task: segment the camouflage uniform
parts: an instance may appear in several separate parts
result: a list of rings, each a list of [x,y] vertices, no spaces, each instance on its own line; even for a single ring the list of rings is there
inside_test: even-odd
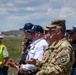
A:
[[[73,48],[68,41],[64,38],[62,39],[57,43],[53,42],[52,45],[51,45],[46,49],[44,53],[42,62],[39,62],[37,59],[36,63],[36,67],[37,65],[38,67],[40,71],[39,70],[39,75],[70,75],[71,74],[72,66],[74,62],[74,52]]]
[[[38,64],[39,63],[35,64],[40,68],[39,75],[70,75],[72,67],[74,61],[73,57],[74,59],[74,54],[72,46],[70,45],[66,39],[64,39],[60,40],[57,44],[53,44],[48,47],[44,53],[42,62]]]

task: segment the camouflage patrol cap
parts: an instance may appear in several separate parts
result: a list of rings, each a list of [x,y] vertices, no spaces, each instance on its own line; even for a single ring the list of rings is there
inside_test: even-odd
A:
[[[55,28],[56,26],[56,24],[51,24],[45,27],[49,28]]]
[[[48,31],[49,30],[46,26],[44,29],[43,27],[44,31]]]
[[[56,24],[54,25],[59,26],[65,29],[66,29],[65,21],[66,22],[65,20],[53,20],[51,24]]]
[[[56,25],[55,24],[51,24],[45,27],[47,28],[43,29],[46,31],[54,29],[56,29]]]

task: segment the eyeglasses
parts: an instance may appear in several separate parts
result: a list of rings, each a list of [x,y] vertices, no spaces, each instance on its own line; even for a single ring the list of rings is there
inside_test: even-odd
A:
[[[49,31],[53,32],[57,30],[58,29],[50,29]]]

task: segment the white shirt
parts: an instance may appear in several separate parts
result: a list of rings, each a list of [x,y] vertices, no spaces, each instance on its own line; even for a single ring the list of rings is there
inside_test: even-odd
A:
[[[38,59],[40,62],[42,60],[43,56],[44,50],[48,45],[47,41],[43,38],[45,37],[43,37],[39,39],[31,43],[33,44],[30,45],[31,47],[26,58],[26,60],[30,60],[31,58]],[[24,64],[26,65],[22,65],[23,70],[29,70],[33,71],[36,70],[37,67],[31,64]]]

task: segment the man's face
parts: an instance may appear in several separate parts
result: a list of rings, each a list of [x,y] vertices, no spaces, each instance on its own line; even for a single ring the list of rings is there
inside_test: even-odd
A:
[[[56,30],[51,30],[49,31],[50,37],[49,36],[50,40],[50,43],[54,42],[56,39],[57,35]]]
[[[25,36],[27,39],[31,39],[31,33],[27,32],[24,32]]]
[[[0,43],[2,40],[2,38],[0,38]]]
[[[75,40],[76,40],[76,33],[73,33],[71,36],[72,39]]]
[[[48,41],[50,41],[50,35],[49,31],[45,32],[44,33],[44,38]]]
[[[34,41],[42,37],[44,35],[42,33],[38,32],[34,33],[32,35],[32,41]]]

